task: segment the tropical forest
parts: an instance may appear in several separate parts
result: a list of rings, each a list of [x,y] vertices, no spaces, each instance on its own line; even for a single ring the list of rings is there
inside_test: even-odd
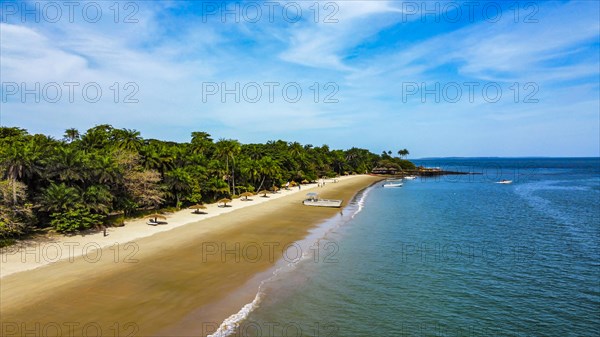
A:
[[[92,228],[121,225],[125,219],[140,216],[148,212],[159,210],[174,211],[193,204],[211,203],[221,198],[236,198],[243,193],[274,189],[288,183],[301,184],[338,176],[370,173],[374,167],[390,167],[400,171],[414,169],[414,165],[404,158],[410,153],[405,149],[374,154],[368,150],[354,147],[346,150],[333,150],[326,145],[316,146],[278,140],[260,144],[244,144],[232,139],[214,139],[207,132],[192,132],[189,142],[182,143],[143,138],[137,130],[115,128],[109,125],[98,125],[81,134],[77,129],[67,129],[61,139],[41,134],[30,134],[24,129],[13,127],[0,127],[0,239],[4,246],[35,232],[48,231],[71,233]]]

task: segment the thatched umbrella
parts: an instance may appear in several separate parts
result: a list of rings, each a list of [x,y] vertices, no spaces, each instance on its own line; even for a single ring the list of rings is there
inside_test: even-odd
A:
[[[269,191],[267,190],[262,190],[257,193],[258,194],[263,194],[262,197],[268,198],[267,193],[269,193]]]
[[[164,220],[168,219],[166,217],[160,214],[150,214],[152,215],[148,215],[147,217],[153,219],[154,221],[155,222],[159,222],[157,221],[160,217],[160,219]]]
[[[231,203],[233,201],[230,199],[224,198],[220,200],[216,203],[223,203],[223,207],[227,207],[227,203]]]
[[[301,184],[308,184],[309,182],[309,181],[305,179],[301,181]]]
[[[204,205],[200,204],[195,204],[197,205],[190,206],[189,209],[195,209],[194,213],[197,214],[201,214],[205,212],[200,212],[200,209],[204,209],[208,208]]]
[[[295,186],[298,184],[294,181],[291,181],[290,184],[290,186],[294,187]]]
[[[241,197],[245,198],[240,200],[247,201],[249,200],[248,197],[255,195],[251,192],[243,192],[245,193],[240,194],[240,198]]]
[[[274,186],[271,188],[271,192],[272,190],[274,193],[278,193],[276,192],[280,189],[276,186]]]

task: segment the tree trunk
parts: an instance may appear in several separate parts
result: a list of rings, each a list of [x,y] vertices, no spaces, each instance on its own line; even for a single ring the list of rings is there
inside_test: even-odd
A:
[[[236,195],[235,177],[235,160],[232,156],[232,178],[233,190],[233,194]]]
[[[228,191],[230,195],[231,193],[231,185],[229,177],[230,174],[228,162],[228,155],[226,158],[226,167],[227,175]]]
[[[257,190],[258,193],[260,191],[263,184],[266,178],[266,174],[264,177],[263,175],[263,178]]]
[[[12,183],[13,201],[13,205],[15,206],[17,205],[17,201],[16,184],[16,179],[14,178],[12,179]]]

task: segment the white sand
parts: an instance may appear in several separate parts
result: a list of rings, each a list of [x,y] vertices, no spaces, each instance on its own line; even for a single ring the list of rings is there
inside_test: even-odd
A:
[[[268,193],[269,198],[258,196],[251,197],[252,201],[233,200],[230,207],[220,207],[216,204],[207,204],[207,209],[202,210],[205,214],[193,214],[191,209],[185,209],[166,216],[168,224],[153,226],[147,224],[147,218],[143,218],[127,221],[125,226],[108,228],[106,237],[102,232],[91,232],[68,236],[56,235],[48,236],[46,241],[41,239],[25,241],[13,246],[2,248],[0,252],[0,278],[20,272],[30,270],[68,259],[72,262],[75,258],[83,256],[91,261],[99,258],[96,251],[101,248],[110,247],[120,248],[133,253],[134,247],[128,247],[126,244],[135,240],[171,230],[186,225],[200,222],[205,219],[218,216],[222,214],[233,212],[239,209],[263,203],[297,193],[302,193],[317,188],[317,184],[302,185],[301,191],[296,187],[292,187],[288,190],[280,190],[277,194]],[[349,176],[336,179],[341,180],[351,179],[358,176]],[[333,183],[333,179],[327,179],[325,184]],[[203,230],[210,231],[215,228],[203,228]]]

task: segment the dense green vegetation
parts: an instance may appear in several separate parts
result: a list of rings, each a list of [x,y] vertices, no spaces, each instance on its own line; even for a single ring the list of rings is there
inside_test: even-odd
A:
[[[192,132],[190,143],[179,143],[142,138],[136,130],[116,129],[108,125],[98,125],[81,135],[77,129],[67,129],[61,141],[41,134],[31,135],[21,128],[0,127],[0,239],[17,237],[35,228],[51,227],[60,232],[71,232],[113,222],[115,217],[130,216],[142,211],[160,208],[180,208],[191,204],[214,201],[224,197],[233,198],[244,192],[252,192],[279,186],[287,181],[313,181],[321,177],[370,172],[375,167],[415,168],[411,162],[391,155],[391,151],[378,155],[364,149],[332,150],[326,145],[318,147],[280,141],[271,141],[265,144],[242,144],[236,140],[222,139],[215,142],[206,132]],[[409,154],[405,149],[398,152],[402,156]]]

